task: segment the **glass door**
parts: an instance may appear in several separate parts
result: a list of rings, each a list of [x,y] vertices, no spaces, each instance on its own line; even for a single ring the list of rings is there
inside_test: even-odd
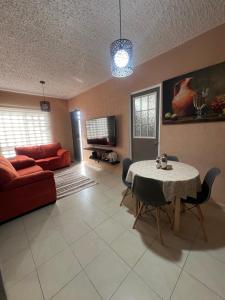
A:
[[[131,140],[132,158],[134,161],[151,159],[155,159],[158,154],[158,143],[159,121],[159,96],[160,88],[158,87],[139,93],[135,94],[131,96]]]

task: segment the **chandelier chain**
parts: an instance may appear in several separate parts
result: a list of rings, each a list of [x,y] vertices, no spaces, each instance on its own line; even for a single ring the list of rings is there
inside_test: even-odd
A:
[[[40,81],[40,83],[42,84],[43,96],[45,102],[45,89],[44,91],[45,85],[45,81]]]
[[[122,36],[121,22],[121,0],[119,0],[119,7],[120,21],[120,40]]]

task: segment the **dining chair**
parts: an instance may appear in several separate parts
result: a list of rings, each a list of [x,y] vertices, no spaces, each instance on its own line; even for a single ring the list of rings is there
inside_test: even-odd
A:
[[[171,161],[174,161],[179,162],[179,160],[177,156],[171,155],[167,155],[167,159]]]
[[[163,244],[163,240],[161,231],[160,222],[160,211],[162,211],[166,213],[170,223],[171,223],[171,220],[169,215],[166,210],[162,208],[172,202],[167,202],[165,198],[162,190],[162,186],[160,182],[156,180],[136,175],[134,178],[132,189],[132,193],[135,195],[136,199],[140,204],[140,205],[135,221],[133,225],[133,228],[135,228],[136,224],[144,209],[146,210],[150,207],[149,211],[155,210],[156,212],[156,219],[158,232],[161,243]]]
[[[201,192],[197,193],[197,197],[196,198],[190,197],[185,198],[187,199],[181,199],[181,201],[184,205],[188,204],[192,205],[192,206],[188,208],[184,208],[184,211],[190,210],[196,207],[198,215],[198,217],[203,232],[204,240],[206,241],[208,240],[206,232],[204,225],[204,217],[200,205],[206,202],[210,199],[212,187],[216,177],[221,173],[221,169],[215,167],[210,169],[209,169],[205,176],[205,177],[201,186]]]
[[[127,188],[123,196],[122,201],[121,200],[120,206],[122,206],[124,200],[129,191],[130,190],[131,190],[132,183],[126,181],[126,177],[130,166],[133,162],[131,159],[127,158],[125,158],[122,163],[122,180],[124,184]]]

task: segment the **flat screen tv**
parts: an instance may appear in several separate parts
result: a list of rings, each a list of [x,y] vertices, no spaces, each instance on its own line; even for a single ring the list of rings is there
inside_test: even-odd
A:
[[[115,116],[107,116],[109,117],[105,117],[87,120],[86,122],[87,138],[87,142],[88,144],[97,145],[112,146],[116,146],[116,120]]]

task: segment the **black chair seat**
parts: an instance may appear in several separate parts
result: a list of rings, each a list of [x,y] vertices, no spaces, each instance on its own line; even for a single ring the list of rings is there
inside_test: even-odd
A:
[[[162,186],[161,182],[158,181],[153,179],[140,176],[136,175],[134,178],[132,189],[132,193],[134,194],[136,199],[138,202],[140,207],[135,220],[133,227],[134,229],[138,219],[141,215],[141,214],[144,208],[145,210],[150,207],[151,210],[155,208],[156,213],[156,217],[159,236],[162,244],[163,242],[162,235],[160,225],[160,212],[161,210],[166,213],[170,222],[171,222],[170,216],[167,212],[163,207],[169,204],[166,200],[164,195],[163,193]]]
[[[177,156],[171,155],[167,155],[167,159],[170,161],[180,162],[179,161],[179,160]]]
[[[181,199],[182,204],[190,204],[194,206],[188,209],[196,208],[198,213],[198,217],[201,225],[205,241],[207,241],[207,237],[203,222],[204,220],[203,214],[201,210],[201,206],[200,205],[209,200],[211,195],[212,186],[215,179],[220,173],[220,169],[216,168],[211,168],[206,174],[202,184],[201,187],[201,192],[197,193],[197,197],[196,198],[190,197],[185,198],[187,199]]]
[[[197,198],[189,197],[188,197],[185,199],[183,199],[182,197],[181,202],[185,204],[185,203],[190,204],[196,205],[199,204],[203,204],[201,203],[205,202],[205,197],[202,193],[198,193],[197,196]]]
[[[126,177],[130,166],[133,162],[131,159],[127,158],[123,160],[122,178],[122,180],[124,184],[127,188],[126,191],[123,196],[122,200],[120,204],[120,206],[122,205],[125,198],[129,190],[131,190],[132,184],[132,183],[126,181]]]

